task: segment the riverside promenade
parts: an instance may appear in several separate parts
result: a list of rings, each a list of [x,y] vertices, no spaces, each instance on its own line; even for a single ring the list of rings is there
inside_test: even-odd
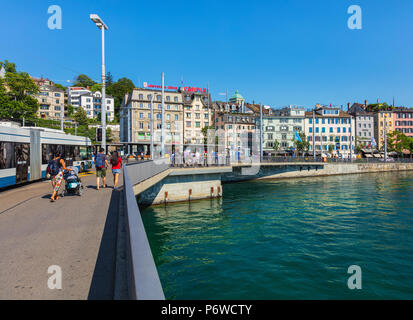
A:
[[[69,195],[54,203],[50,203],[51,186],[49,181],[40,182],[13,189],[0,192],[0,299],[113,299],[115,275],[117,219],[122,191],[112,190],[113,181],[112,175],[108,174],[107,181],[110,188],[96,190],[96,176],[92,173],[81,178],[84,186],[83,196]],[[49,277],[48,268],[53,265],[60,266],[62,271],[62,289],[49,289],[48,284]]]

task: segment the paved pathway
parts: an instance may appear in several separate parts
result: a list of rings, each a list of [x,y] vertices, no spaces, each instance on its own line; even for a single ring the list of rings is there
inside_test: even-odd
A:
[[[67,196],[54,203],[49,202],[51,191],[50,182],[41,182],[6,191],[0,192],[0,299],[111,299],[113,294],[117,220],[120,192],[112,189],[113,182],[112,175],[108,174],[109,188],[96,190],[95,175],[88,175],[81,178],[85,188],[82,196]],[[50,275],[47,268],[52,265],[59,265],[62,270],[62,290],[50,290],[47,285]]]

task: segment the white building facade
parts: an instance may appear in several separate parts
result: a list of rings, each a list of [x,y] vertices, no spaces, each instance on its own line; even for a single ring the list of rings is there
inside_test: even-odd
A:
[[[68,104],[73,106],[76,110],[78,107],[82,107],[85,111],[88,118],[100,118],[102,101],[102,92],[98,91],[92,93],[90,90],[80,87],[70,87],[68,90]],[[106,107],[107,121],[112,122],[114,119],[114,98],[110,96],[106,96]]]
[[[317,155],[328,154],[339,157],[348,158],[352,150],[354,156],[355,142],[355,138],[354,134],[355,130],[355,124],[354,117],[338,108],[319,107],[314,108],[314,118],[313,116],[313,112],[306,112],[305,117],[305,133],[307,140],[310,144],[309,151],[313,153],[313,145]]]

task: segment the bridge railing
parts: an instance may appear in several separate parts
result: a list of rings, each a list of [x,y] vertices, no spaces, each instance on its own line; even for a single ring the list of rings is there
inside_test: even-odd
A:
[[[124,168],[123,174],[124,182],[124,205],[126,219],[128,267],[128,288],[131,299],[140,300],[164,300],[165,298],[157,270],[143,223],[135,195],[133,189],[133,185],[143,181],[169,168],[169,164],[159,163],[152,161],[144,161],[128,164]]]

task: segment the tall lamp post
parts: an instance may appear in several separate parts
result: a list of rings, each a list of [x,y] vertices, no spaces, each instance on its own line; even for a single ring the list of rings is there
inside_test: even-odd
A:
[[[384,161],[387,162],[387,115],[385,112],[384,117]]]
[[[164,72],[162,72],[162,92],[161,101],[162,105],[161,122],[161,157],[164,158],[165,156],[165,130],[164,128],[165,122],[164,118],[165,114],[164,109],[165,111],[164,101],[165,96],[164,87],[165,89],[164,80]]]
[[[106,87],[105,80],[105,44],[104,31],[109,29],[108,28],[100,17],[96,14],[90,14],[90,18],[96,25],[101,31],[102,45],[102,95],[101,114],[102,136],[102,140],[101,145],[103,149],[107,152],[106,147],[106,98],[105,85]]]
[[[154,119],[153,104],[155,92],[151,95],[151,118],[150,129],[151,141],[150,152],[151,160],[154,160],[154,132],[153,127],[154,123]]]
[[[313,138],[312,136],[313,144],[313,160],[315,161],[316,156],[315,143],[315,110],[313,110],[312,128]]]

